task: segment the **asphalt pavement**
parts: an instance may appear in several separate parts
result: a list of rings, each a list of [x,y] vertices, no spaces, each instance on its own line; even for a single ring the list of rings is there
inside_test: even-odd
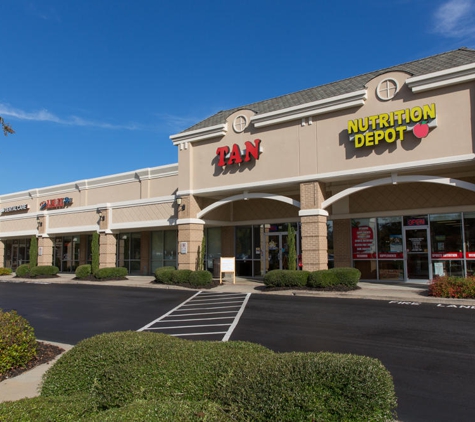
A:
[[[385,283],[359,282],[359,289],[347,292],[327,292],[300,290],[289,290],[265,291],[262,280],[255,280],[237,277],[234,284],[231,278],[225,278],[222,284],[212,290],[217,293],[231,292],[276,295],[313,296],[318,297],[334,297],[352,299],[365,299],[404,302],[421,302],[437,303],[448,305],[456,305],[475,306],[475,299],[450,299],[427,297],[427,283]],[[27,397],[34,397],[40,395],[38,390],[43,375],[53,362],[36,367],[16,377],[0,382],[0,402],[17,400]],[[153,288],[160,289],[184,289],[179,287],[157,284],[153,284],[154,276],[128,276],[128,280],[97,282],[75,280],[75,274],[61,274],[58,278],[39,280],[18,279],[13,276],[0,276],[0,282],[19,283],[38,283],[45,284],[56,283],[79,284],[91,285],[91,283],[103,285]],[[67,351],[73,347],[72,345],[53,343]]]

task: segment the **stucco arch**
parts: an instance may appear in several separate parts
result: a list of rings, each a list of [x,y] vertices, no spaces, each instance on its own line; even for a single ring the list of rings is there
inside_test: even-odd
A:
[[[200,219],[209,212],[221,206],[235,201],[251,199],[269,199],[278,201],[292,205],[300,209],[300,202],[291,198],[280,195],[278,195],[267,193],[241,193],[243,194],[234,195],[220,200],[210,205],[202,210],[197,214],[197,218]]]
[[[354,193],[370,188],[378,186],[405,183],[413,183],[417,182],[428,183],[435,183],[464,189],[475,192],[475,184],[456,179],[443,177],[418,175],[402,176],[393,175],[390,177],[383,178],[365,182],[344,190],[336,194],[322,202],[322,209],[324,209],[341,199]]]

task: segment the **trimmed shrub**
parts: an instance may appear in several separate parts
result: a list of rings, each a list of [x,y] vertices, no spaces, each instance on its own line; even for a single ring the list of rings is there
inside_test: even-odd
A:
[[[268,287],[302,287],[307,285],[309,275],[309,271],[287,270],[271,270],[265,274],[264,279],[264,284]]]
[[[307,284],[309,287],[320,288],[332,287],[337,285],[340,283],[339,279],[335,273],[329,270],[320,270],[318,271],[310,272]]]
[[[361,273],[358,269],[350,267],[342,267],[340,268],[333,268],[329,270],[337,276],[339,280],[339,284],[344,285],[348,287],[356,287],[361,277]]]
[[[89,420],[89,416],[93,415],[97,411],[91,400],[89,394],[83,394],[71,397],[39,397],[22,399],[17,401],[0,403],[0,420],[4,422],[33,421],[37,422],[70,421]]]
[[[173,284],[172,277],[173,279],[173,273],[176,271],[174,267],[161,267],[155,271],[155,276],[157,284],[158,283],[169,284]]]
[[[0,276],[3,275],[11,275],[12,273],[12,269],[10,268],[0,267]]]
[[[267,421],[389,421],[395,418],[396,399],[392,377],[378,359],[363,356],[326,353],[285,353],[261,356],[259,360],[253,359],[233,366],[233,375],[227,378],[222,378],[214,391],[216,395],[211,398],[222,404],[227,412],[238,420]]]
[[[193,271],[191,270],[174,270],[171,277],[173,285],[174,284],[185,284],[189,283],[190,276]]]
[[[4,312],[0,309],[0,373],[13,368],[26,366],[25,365],[36,356],[37,350],[37,344],[34,331],[28,321],[13,310],[9,312]]]
[[[94,275],[99,268],[100,260],[99,235],[97,232],[93,232],[91,242],[91,253],[92,257],[91,270]]]
[[[55,266],[36,266],[30,268],[30,274],[28,274],[32,277],[43,276],[51,276],[55,275],[59,272],[59,268]]]
[[[275,353],[261,345],[245,342],[223,342],[189,341],[157,333],[143,332],[119,332],[96,336],[81,342],[64,354],[44,375],[41,396],[69,396],[73,398],[82,393],[89,394],[98,410],[109,410],[97,413],[94,420],[166,420],[174,402],[179,410],[194,406],[193,402],[213,401],[203,411],[205,416],[210,409],[222,409],[221,420],[254,421],[283,420],[348,421],[382,421],[393,420],[396,401],[393,382],[389,373],[377,359],[361,356],[326,353]],[[134,419],[129,411],[148,412],[163,411],[150,409],[154,401],[159,409],[166,408],[163,418],[146,418],[146,413]],[[175,420],[194,420],[177,413]],[[215,414],[210,413],[211,421]]]
[[[37,260],[38,256],[38,242],[36,236],[32,236],[30,241],[29,256],[29,263],[31,267],[37,266],[38,264]]]
[[[213,280],[212,275],[209,271],[205,270],[200,270],[202,271],[195,271],[191,272],[189,280],[189,283],[193,286],[198,287],[207,286],[211,284],[212,284]]]
[[[83,264],[85,265],[81,265],[76,268],[75,273],[76,277],[82,279],[80,278],[85,278],[89,277],[92,273],[91,265],[89,264]]]
[[[127,268],[123,267],[108,267],[106,268],[102,268],[97,270],[94,274],[96,278],[101,280],[105,279],[114,278],[124,279],[128,274],[128,272]]]
[[[468,277],[468,278],[449,276],[442,277],[438,277],[432,280],[429,286],[429,295],[431,296],[449,298],[475,298],[475,277]]]
[[[17,277],[22,277],[29,276],[30,274],[30,265],[28,264],[23,264],[19,266],[18,266],[15,272]]]

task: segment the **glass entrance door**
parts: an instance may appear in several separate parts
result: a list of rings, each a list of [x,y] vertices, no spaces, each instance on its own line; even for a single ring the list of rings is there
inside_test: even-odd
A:
[[[415,228],[405,228],[406,264],[406,280],[417,279],[430,279],[429,268],[428,234],[428,231],[426,227],[419,227]]]
[[[286,232],[282,232],[278,233],[266,234],[266,257],[267,259],[266,272],[277,269],[288,269],[288,256],[289,252],[288,241],[288,236]]]

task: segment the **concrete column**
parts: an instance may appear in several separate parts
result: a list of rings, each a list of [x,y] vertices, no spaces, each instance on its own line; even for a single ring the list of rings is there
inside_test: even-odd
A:
[[[301,220],[302,254],[302,260],[303,270],[314,271],[328,268],[327,231],[327,219],[328,213],[320,207],[324,199],[325,187],[323,183],[315,182],[300,183],[300,195],[301,209],[299,213]]]
[[[49,237],[38,237],[38,266],[47,266],[52,265],[53,261],[53,240]],[[41,251],[41,256],[40,254]]]
[[[3,267],[5,266],[5,245],[3,241],[0,241],[0,257],[1,261],[0,262],[0,266]]]
[[[350,219],[346,219],[342,220],[333,220],[333,230],[334,252],[334,261],[335,267],[351,267],[351,223]]]
[[[199,254],[204,233],[204,225],[197,223],[195,224],[180,224],[178,227],[178,269],[184,269],[197,270],[198,266]],[[181,253],[180,246],[183,242],[187,242],[187,253]]]
[[[114,235],[106,232],[101,232],[99,238],[99,256],[100,254],[99,263],[99,268],[114,267],[116,266],[116,239]]]

